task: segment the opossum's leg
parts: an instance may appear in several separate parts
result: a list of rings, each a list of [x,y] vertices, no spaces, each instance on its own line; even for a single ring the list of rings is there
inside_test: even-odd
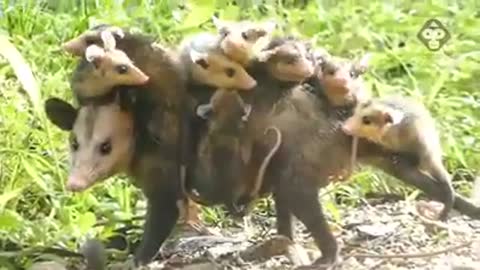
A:
[[[161,245],[169,235],[177,222],[179,215],[179,210],[176,204],[178,194],[173,190],[166,187],[156,189],[156,192],[151,192],[151,189],[146,195],[148,200],[147,215],[144,227],[144,231],[140,245],[136,252],[135,257],[136,264],[140,265],[144,265],[150,262],[157,254]]]
[[[445,190],[438,183],[428,175],[420,171],[417,166],[406,157],[390,154],[392,155],[386,155],[382,158],[373,158],[375,159],[362,160],[363,163],[374,166],[381,169],[385,172],[406,183],[414,186],[426,193],[426,195],[438,201],[442,202],[444,199],[444,194]],[[459,194],[455,194],[454,208],[463,214],[475,219],[480,219],[480,207],[477,207]]]
[[[288,203],[284,198],[283,200],[276,190],[273,194],[275,204],[277,220],[277,233],[281,235],[283,235],[293,240],[292,219],[291,212]]]
[[[318,259],[314,264],[332,264],[337,261],[339,248],[335,238],[330,229],[323,213],[322,208],[318,200],[318,188],[312,184],[316,181],[309,181],[306,179],[298,179],[302,176],[294,175],[290,181],[282,183],[277,195],[278,195],[277,200],[281,201],[285,200],[291,211],[306,227],[311,234],[317,246],[322,251],[322,257]],[[292,183],[297,183],[294,185],[290,184]]]

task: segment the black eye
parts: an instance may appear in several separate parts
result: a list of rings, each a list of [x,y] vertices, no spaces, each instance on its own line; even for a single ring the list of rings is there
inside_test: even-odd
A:
[[[365,116],[363,116],[362,119],[362,123],[365,125],[370,125],[372,121],[371,120],[369,117]]]
[[[243,39],[247,41],[248,40],[248,36],[246,32],[242,32],[241,35]]]
[[[209,65],[205,59],[197,59],[195,63],[204,69],[208,69]]]
[[[123,64],[119,65],[118,64],[115,68],[117,72],[117,73],[122,74],[124,74],[128,72],[128,66]]]
[[[232,68],[226,68],[225,71],[226,75],[231,78],[235,75],[235,70]]]
[[[353,70],[350,70],[349,74],[351,78],[355,78],[354,79],[358,77],[359,76],[357,72]]]
[[[111,151],[112,149],[111,142],[112,141],[108,140],[104,142],[100,145],[100,153],[103,155],[108,155]]]
[[[77,137],[72,137],[71,142],[70,141],[71,148],[73,151],[77,151],[79,147],[79,144],[76,138]]]
[[[227,29],[223,28],[220,30],[220,36],[223,38],[227,37],[229,34],[230,33]]]

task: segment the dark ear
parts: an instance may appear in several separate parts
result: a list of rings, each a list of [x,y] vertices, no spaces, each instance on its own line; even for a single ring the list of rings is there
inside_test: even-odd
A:
[[[63,130],[68,131],[72,130],[75,121],[77,116],[78,111],[70,104],[65,101],[58,98],[49,98],[45,103],[45,111],[47,116],[52,123],[58,127]]]
[[[197,116],[203,119],[208,120],[211,115],[213,111],[213,108],[211,104],[209,103],[207,104],[201,104],[197,106],[196,111]]]

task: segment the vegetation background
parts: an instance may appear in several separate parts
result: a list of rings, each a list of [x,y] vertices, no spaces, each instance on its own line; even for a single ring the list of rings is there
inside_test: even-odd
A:
[[[335,55],[350,57],[358,56],[367,51],[373,53],[371,68],[365,78],[374,94],[398,93],[416,96],[426,104],[438,121],[445,153],[445,162],[454,177],[454,186],[458,191],[468,195],[472,181],[480,166],[480,1],[352,1],[278,1],[270,0],[218,1],[210,0],[184,1],[84,0],[68,1],[52,0],[24,1],[2,0],[0,4],[0,52],[4,57],[0,59],[0,266],[30,265],[37,246],[56,246],[75,250],[89,233],[107,237],[117,225],[114,220],[129,219],[141,213],[143,202],[141,193],[129,184],[127,179],[115,178],[80,194],[67,193],[64,188],[68,165],[67,135],[48,122],[43,111],[43,101],[52,95],[72,100],[69,77],[77,60],[60,51],[61,43],[79,34],[91,26],[100,22],[137,28],[157,36],[164,42],[175,46],[183,36],[199,31],[214,31],[210,18],[215,14],[224,19],[236,20],[245,19],[260,20],[272,18],[279,23],[283,32],[302,36],[325,48]],[[364,170],[347,183],[331,187],[332,191],[322,198],[333,221],[339,220],[338,210],[342,207],[354,207],[369,192],[397,193],[406,198],[415,198],[419,193],[377,172]],[[417,38],[417,33],[429,18],[438,18],[451,33],[451,38],[439,52],[430,52]],[[220,226],[230,223],[221,210],[213,208],[203,209],[203,219],[213,225]],[[265,198],[257,208],[257,212],[272,213],[270,201]],[[28,248],[14,252],[12,242]]]

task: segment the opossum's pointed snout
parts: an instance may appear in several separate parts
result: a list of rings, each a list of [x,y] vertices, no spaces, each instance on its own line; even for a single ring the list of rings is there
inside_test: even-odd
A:
[[[70,175],[68,178],[66,185],[66,189],[69,191],[76,192],[81,192],[87,189],[90,185],[89,181],[85,178],[77,175]]]
[[[347,134],[348,135],[352,135],[352,131],[350,127],[347,123],[344,123],[341,127],[343,132]]]
[[[150,78],[148,75],[143,75],[140,80],[142,85],[143,84],[144,84],[148,82]]]
[[[257,86],[257,82],[256,80],[252,78],[249,78],[245,80],[245,83],[243,88],[241,89],[244,90],[252,90]]]
[[[72,39],[66,42],[61,45],[62,50],[63,50],[66,52],[76,56],[82,56],[86,48],[86,47],[81,41],[76,38],[74,39]]]

